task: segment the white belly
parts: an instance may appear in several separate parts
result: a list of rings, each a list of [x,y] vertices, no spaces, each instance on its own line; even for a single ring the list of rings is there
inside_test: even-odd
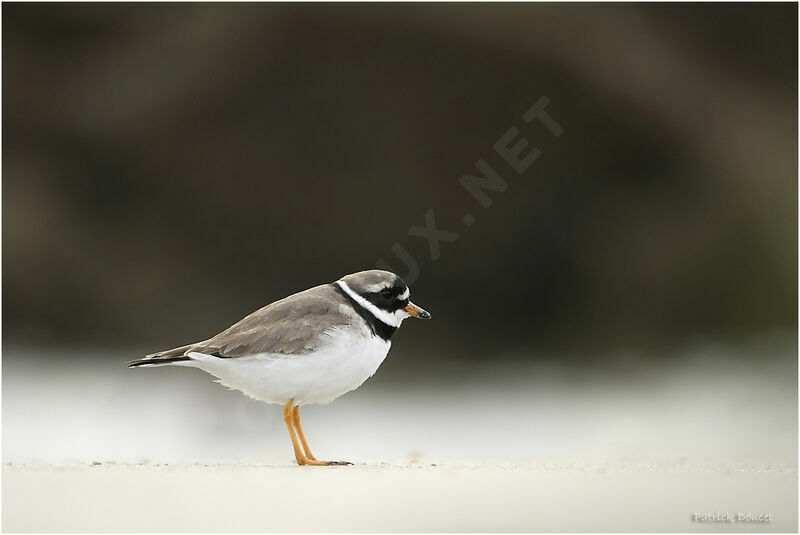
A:
[[[328,342],[317,351],[303,355],[258,354],[254,356],[225,359],[197,353],[188,354],[195,360],[178,364],[200,368],[218,378],[220,383],[230,388],[239,390],[250,397],[264,402],[284,404],[292,399],[296,405],[321,404],[328,403],[345,393],[357,388],[367,379],[374,374],[388,353],[391,344],[375,336],[365,337],[360,331],[344,330],[331,335]]]

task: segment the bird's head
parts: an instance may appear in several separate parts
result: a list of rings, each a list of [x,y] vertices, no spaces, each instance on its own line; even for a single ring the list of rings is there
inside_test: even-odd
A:
[[[410,301],[410,290],[401,278],[393,273],[381,270],[369,270],[350,274],[342,278],[336,283],[347,293],[384,323],[393,327],[398,327],[403,320],[409,317],[420,319],[430,319],[431,315],[426,311]]]

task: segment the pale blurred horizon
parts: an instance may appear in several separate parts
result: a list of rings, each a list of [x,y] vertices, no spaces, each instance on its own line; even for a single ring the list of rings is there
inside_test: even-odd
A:
[[[384,364],[362,387],[327,405],[303,408],[305,429],[327,454],[365,461],[415,462],[470,461],[517,462],[533,460],[600,462],[681,462],[700,466],[757,463],[796,468],[797,436],[797,361],[793,359],[795,343],[790,337],[777,342],[754,341],[747,349],[710,345],[693,347],[657,363],[630,355],[602,356],[597,362],[538,359],[526,364],[478,363],[468,371],[455,360],[429,359],[430,366],[407,360],[408,350],[394,348]],[[199,370],[183,368],[126,369],[123,354],[74,354],[55,366],[46,355],[16,348],[3,364],[3,461],[17,463],[202,463],[287,464],[292,456],[279,408],[254,401],[214,383],[211,376]]]

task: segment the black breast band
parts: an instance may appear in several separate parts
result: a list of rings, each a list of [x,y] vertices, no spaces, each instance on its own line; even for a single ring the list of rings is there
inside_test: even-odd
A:
[[[344,297],[357,313],[362,317],[373,334],[388,342],[397,329],[385,323],[379,319],[371,312],[354,299],[337,284],[333,283],[335,290]]]

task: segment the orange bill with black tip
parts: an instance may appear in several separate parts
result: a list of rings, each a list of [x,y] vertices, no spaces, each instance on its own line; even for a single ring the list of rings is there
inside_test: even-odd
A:
[[[431,315],[425,310],[409,301],[403,310],[407,313],[412,317],[420,319],[430,319]]]

